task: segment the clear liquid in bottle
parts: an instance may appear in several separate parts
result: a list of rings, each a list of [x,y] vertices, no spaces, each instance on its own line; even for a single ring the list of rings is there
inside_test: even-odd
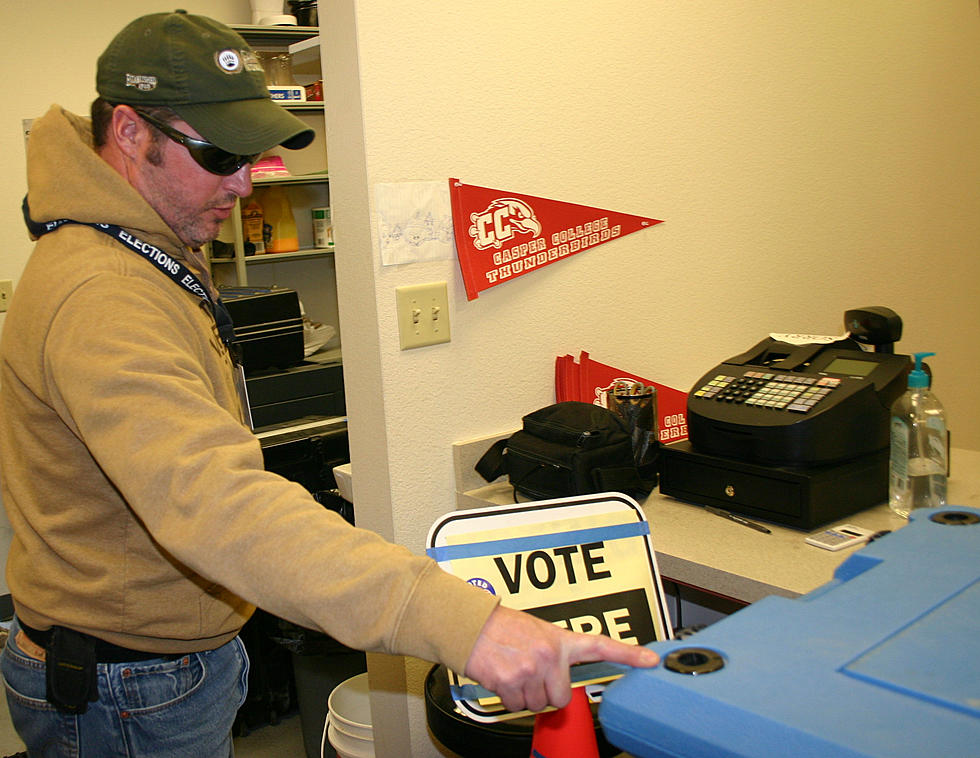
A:
[[[946,505],[947,461],[947,436],[944,410],[938,399],[930,390],[926,373],[920,367],[922,358],[932,353],[916,353],[916,368],[909,373],[908,389],[895,403],[892,409],[889,484],[889,506],[896,515],[908,518],[911,511],[917,508],[936,508]]]

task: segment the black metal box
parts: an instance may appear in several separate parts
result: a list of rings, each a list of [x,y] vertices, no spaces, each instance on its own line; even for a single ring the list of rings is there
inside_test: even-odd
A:
[[[342,363],[329,363],[304,362],[281,370],[266,369],[253,372],[245,379],[254,428],[281,423],[307,416],[341,416],[346,414]]]
[[[298,295],[294,290],[282,288],[252,287],[229,287],[221,289],[221,297],[233,321],[236,344],[240,347],[243,366],[247,373],[272,367],[284,368],[301,362],[304,357],[304,345],[303,324]]]
[[[838,464],[805,467],[771,466],[747,462],[698,452],[686,441],[661,447],[660,492],[687,502],[718,507],[737,513],[801,529],[808,530],[886,501],[888,481],[888,449]]]

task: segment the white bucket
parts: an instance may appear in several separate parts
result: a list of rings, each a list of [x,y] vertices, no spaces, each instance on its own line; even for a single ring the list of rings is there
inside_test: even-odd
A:
[[[333,690],[328,698],[327,735],[330,744],[336,751],[338,758],[375,758],[367,673],[362,673],[341,683]],[[325,754],[322,758],[333,758]]]

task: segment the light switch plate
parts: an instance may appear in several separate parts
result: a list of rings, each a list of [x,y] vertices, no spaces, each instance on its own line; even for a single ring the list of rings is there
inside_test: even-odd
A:
[[[395,292],[400,341],[400,348],[404,350],[436,344],[449,342],[451,334],[450,330],[447,282],[434,282],[434,283],[396,287]]]

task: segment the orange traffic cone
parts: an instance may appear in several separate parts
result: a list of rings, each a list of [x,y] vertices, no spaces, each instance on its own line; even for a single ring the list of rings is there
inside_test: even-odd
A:
[[[532,740],[531,758],[598,758],[598,748],[592,714],[584,688],[579,687],[572,689],[572,699],[565,708],[536,714]]]

